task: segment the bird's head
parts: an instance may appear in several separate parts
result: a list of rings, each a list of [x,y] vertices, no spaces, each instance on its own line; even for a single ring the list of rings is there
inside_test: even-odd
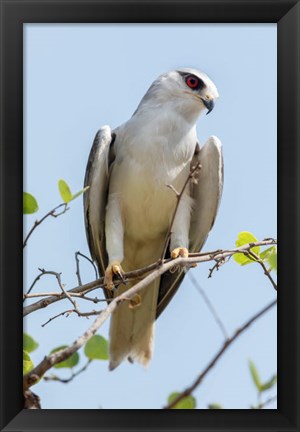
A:
[[[142,108],[149,109],[153,109],[153,107],[159,107],[165,110],[172,109],[180,112],[187,120],[194,121],[202,111],[207,110],[207,114],[213,110],[216,100],[219,96],[216,86],[206,74],[195,69],[189,68],[184,68],[164,73],[155,80],[142,100],[137,110]]]
[[[208,114],[213,110],[214,106],[216,100],[219,96],[217,89],[215,85],[207,75],[202,72],[192,69],[188,68],[186,69],[177,70],[176,73],[175,78],[183,92],[189,100],[193,99],[197,102],[201,104],[208,110],[207,113]]]

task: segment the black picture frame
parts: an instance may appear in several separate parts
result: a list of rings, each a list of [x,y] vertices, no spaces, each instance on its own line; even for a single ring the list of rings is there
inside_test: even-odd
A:
[[[93,430],[106,431],[224,431],[300,431],[300,351],[300,319],[297,313],[300,309],[299,280],[299,175],[297,169],[300,165],[299,118],[299,101],[300,79],[299,68],[300,38],[300,9],[299,0],[195,0],[135,1],[63,0],[59,1],[41,0],[1,0],[1,187],[1,315],[1,431],[61,431],[65,430],[84,431]],[[277,23],[278,33],[278,191],[279,238],[280,250],[279,256],[278,331],[278,410],[50,410],[23,410],[21,364],[22,324],[21,304],[22,282],[22,211],[23,149],[23,23],[103,23],[107,22],[124,23],[197,23],[257,23],[268,22]]]

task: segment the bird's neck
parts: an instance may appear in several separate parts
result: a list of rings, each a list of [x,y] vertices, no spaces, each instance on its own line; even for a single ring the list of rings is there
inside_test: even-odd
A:
[[[171,166],[177,166],[181,167],[190,161],[194,152],[197,140],[195,124],[187,122],[180,114],[173,110],[156,110],[152,111],[141,111],[130,119],[126,124],[124,139],[129,143],[128,147],[131,151],[131,157],[137,160],[141,158],[144,162],[146,157],[149,166],[155,167],[161,159]]]
[[[152,98],[147,97],[148,93],[145,95],[138,107],[133,116],[143,116],[144,118],[148,116],[159,119],[161,115],[165,116],[169,115],[170,118],[177,116],[179,121],[183,121],[188,124],[190,128],[194,126],[201,113],[205,110],[204,106],[195,99],[184,99],[181,97],[171,97],[163,93],[153,93]]]
[[[151,129],[155,134],[163,135],[167,137],[171,134],[177,136],[178,139],[184,136],[192,130],[195,129],[196,122],[201,112],[201,108],[199,105],[193,106],[190,104],[177,103],[173,100],[169,102],[164,101],[163,103],[158,100],[154,101],[146,102],[140,106],[131,119],[135,124],[145,125],[147,129]]]

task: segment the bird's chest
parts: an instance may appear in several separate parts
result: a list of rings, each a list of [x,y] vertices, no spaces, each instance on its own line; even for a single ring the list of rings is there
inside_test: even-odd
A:
[[[124,173],[119,182],[119,194],[122,211],[124,228],[126,234],[137,239],[154,238],[167,232],[174,211],[177,199],[174,190],[167,186],[171,185],[180,192],[189,173],[190,163],[193,153],[193,148],[188,137],[176,143],[165,136],[157,136],[151,140],[143,139],[143,145],[134,145],[128,146],[127,155],[119,161],[119,171]]]

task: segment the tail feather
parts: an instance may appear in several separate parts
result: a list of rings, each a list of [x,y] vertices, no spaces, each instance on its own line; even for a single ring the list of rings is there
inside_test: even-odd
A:
[[[133,316],[132,312],[129,308],[127,302],[123,302],[125,303],[120,304],[114,312],[111,317],[110,323],[109,338],[109,356],[110,360],[109,365],[109,370],[115,369],[129,354],[131,329],[133,325]],[[120,295],[121,294],[130,288],[130,286],[120,285],[116,295]]]
[[[145,366],[148,364],[152,356],[154,335],[154,325],[156,313],[157,300],[160,281],[159,278],[143,289],[140,294],[142,299],[141,305],[134,309],[130,309],[127,302],[122,303],[114,312],[111,318],[110,331],[110,345],[109,343],[110,358],[109,369],[113,371],[127,356]],[[118,291],[118,294],[129,289],[131,286],[121,286]]]
[[[141,297],[141,304],[137,307],[133,309],[129,308],[128,302],[124,302],[116,308],[111,318],[110,329],[110,343],[109,347],[110,355],[110,362],[109,366],[110,370],[115,369],[125,358],[129,358],[140,363],[145,366],[148,364],[152,356],[154,335],[154,326],[156,315],[157,304],[160,282],[160,278],[158,278],[138,293]],[[124,241],[124,254],[125,258],[122,262],[122,266],[125,271],[129,271],[146,266],[156,261],[159,257],[164,244],[164,236],[143,243],[137,242],[125,236]],[[137,282],[126,285],[121,285],[117,291],[117,295],[126,291]]]

